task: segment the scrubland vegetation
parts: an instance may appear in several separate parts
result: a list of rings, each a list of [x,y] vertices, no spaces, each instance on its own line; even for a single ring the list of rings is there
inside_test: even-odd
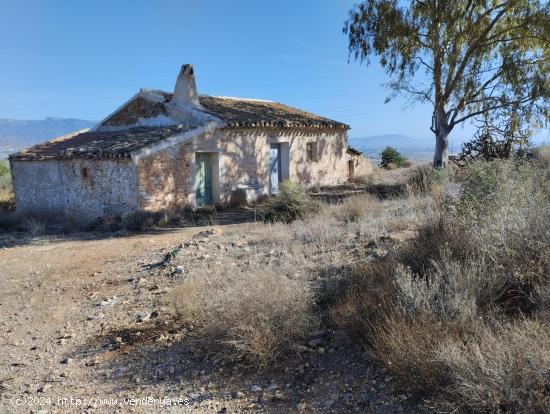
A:
[[[321,204],[296,185],[285,182],[279,195],[255,207],[260,221],[241,225],[224,234],[216,251],[206,253],[219,271],[188,273],[171,293],[169,303],[179,324],[193,325],[207,348],[228,360],[258,370],[283,364],[289,355],[296,355],[319,328],[346,331],[350,342],[362,344],[380,365],[392,374],[401,389],[418,396],[426,408],[439,412],[516,413],[544,413],[550,405],[550,193],[547,149],[542,147],[532,161],[478,161],[459,169],[435,170],[425,165],[406,170],[402,180],[384,191],[370,179],[362,182],[367,192],[335,204]],[[138,230],[178,224],[185,212],[132,215],[105,226]],[[194,212],[195,218],[216,223],[216,210]],[[28,228],[40,230],[40,223],[27,222]]]
[[[0,160],[0,210],[8,208],[12,203],[13,195],[13,191],[11,181],[11,177],[9,168],[7,162]]]
[[[420,225],[416,237],[390,253],[383,262],[356,268],[336,304],[331,310],[332,320],[363,341],[379,360],[400,379],[403,386],[424,393],[446,409],[480,412],[544,412],[550,404],[548,381],[550,373],[550,278],[550,221],[548,171],[526,163],[496,161],[489,163],[475,163],[455,175],[462,188],[461,196],[455,199],[441,199],[433,215]]]
[[[181,318],[203,330],[204,338],[229,358],[258,368],[278,363],[301,346],[305,338],[321,326],[345,330],[352,341],[359,341],[397,379],[401,388],[417,394],[427,407],[442,412],[545,412],[550,403],[550,239],[549,172],[541,162],[492,161],[475,163],[452,173],[419,168],[410,175],[405,192],[383,200],[368,194],[350,198],[341,203],[311,210],[298,207],[310,204],[296,188],[277,199],[287,205],[274,207],[275,199],[270,202],[270,211],[286,211],[279,219],[270,215],[270,223],[249,225],[246,231],[249,249],[235,258],[246,263],[245,270],[226,267],[221,273],[189,277],[183,282],[172,300]],[[293,223],[286,212],[300,210]]]

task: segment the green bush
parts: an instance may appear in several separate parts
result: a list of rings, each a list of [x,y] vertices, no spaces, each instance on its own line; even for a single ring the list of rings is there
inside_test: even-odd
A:
[[[279,193],[275,196],[267,200],[265,204],[260,209],[260,214],[264,221],[271,222],[280,222],[289,223],[295,220],[304,218],[308,214],[319,210],[319,204],[308,195],[304,188],[297,184],[289,181],[284,181],[279,188]]]
[[[403,166],[407,160],[405,156],[403,155],[396,149],[392,147],[387,147],[380,153],[381,163],[382,168],[388,168],[392,164],[397,165],[395,166],[399,167]]]
[[[6,161],[0,160],[0,210],[12,210],[14,207],[13,195],[13,191],[11,177],[9,167]]]
[[[9,175],[10,170],[9,169],[7,162],[3,160],[0,160],[0,177],[2,177],[8,175]]]

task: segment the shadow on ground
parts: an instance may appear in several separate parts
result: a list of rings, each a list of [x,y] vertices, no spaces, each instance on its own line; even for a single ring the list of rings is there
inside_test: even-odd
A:
[[[166,395],[177,395],[188,398],[191,403],[199,407],[215,408],[217,412],[232,412],[238,409],[247,409],[253,412],[279,413],[300,412],[363,412],[374,407],[396,408],[388,403],[387,378],[386,372],[379,371],[360,346],[354,344],[342,333],[328,329],[320,331],[314,338],[301,347],[301,351],[289,355],[274,368],[260,371],[220,357],[221,353],[216,347],[201,340],[199,334],[173,320],[159,320],[145,325],[107,332],[74,351],[72,358],[83,359],[97,380],[110,385],[112,392],[132,395],[160,393]]]
[[[24,245],[51,243],[67,241],[96,240],[123,237],[130,237],[138,235],[157,234],[163,234],[179,230],[185,228],[237,224],[254,222],[260,220],[258,213],[255,209],[246,209],[223,210],[207,216],[199,217],[190,217],[168,227],[155,227],[144,230],[137,231],[119,230],[114,226],[110,228],[106,226],[100,230],[94,230],[84,231],[77,229],[72,230],[66,226],[44,223],[44,226],[32,232],[17,230],[18,231],[3,231],[0,225],[0,248],[6,248]]]

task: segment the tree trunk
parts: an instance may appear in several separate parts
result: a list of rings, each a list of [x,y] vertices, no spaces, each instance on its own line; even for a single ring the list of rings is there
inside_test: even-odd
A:
[[[445,131],[436,131],[436,141],[434,157],[433,162],[433,168],[446,168],[448,163],[448,133]]]
[[[447,123],[447,116],[442,104],[434,111],[432,129],[435,134],[436,140],[435,150],[433,162],[433,168],[446,168],[448,163],[448,137],[450,129]]]

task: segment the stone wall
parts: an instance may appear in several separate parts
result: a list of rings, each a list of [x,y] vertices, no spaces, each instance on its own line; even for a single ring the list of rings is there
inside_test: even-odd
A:
[[[367,176],[373,172],[373,167],[372,163],[369,159],[362,155],[348,155],[348,159],[353,162],[354,166],[354,178],[359,178]]]
[[[78,221],[94,221],[101,217],[114,216],[136,211],[138,206],[137,201],[137,180],[135,168],[130,159],[110,160],[90,160],[70,159],[68,160],[11,161],[11,169],[16,200],[17,211],[24,214],[36,214],[46,216],[53,216]]]
[[[319,185],[335,185],[347,181],[347,137],[345,131],[333,129],[267,129],[235,129],[224,129],[220,144],[223,150],[226,192],[240,185],[246,185],[256,181],[266,195],[269,190],[269,144],[274,143],[284,143],[289,145],[289,179],[308,187]],[[314,161],[308,161],[306,147],[308,143],[316,143],[317,150]],[[242,171],[240,166],[244,166],[244,175]]]
[[[195,205],[195,152],[215,153],[219,169],[219,187],[214,192],[220,196],[216,201],[223,204],[229,202],[233,191],[239,188],[245,188],[252,198],[269,193],[269,143],[282,143],[288,146],[289,154],[288,167],[289,179],[308,187],[319,185],[335,185],[345,182],[348,177],[347,162],[349,158],[346,153],[347,143],[346,131],[334,129],[313,129],[237,128],[225,128],[206,131],[191,139],[142,156],[138,154],[136,162],[139,185],[139,207],[148,210],[156,210]],[[306,146],[308,142],[316,142],[317,148],[316,161],[307,161]]]
[[[194,176],[193,172],[194,162],[193,141],[191,140],[174,146],[169,147],[136,160],[138,183],[138,197],[140,209],[147,210],[160,210],[186,206],[190,204],[189,198],[191,189],[194,185]]]
[[[180,141],[164,142],[158,147],[144,149],[129,159],[21,161],[11,161],[17,211],[26,214],[56,215],[83,221],[93,221],[103,217],[127,214],[139,210],[161,210],[195,205],[195,152],[207,152],[215,154],[212,158],[217,164],[212,170],[219,172],[219,180],[214,179],[214,196],[217,203],[228,203],[235,189],[244,188],[250,200],[269,193],[269,143],[280,143],[288,150],[287,171],[289,179],[308,187],[319,185],[337,185],[348,180],[348,161],[346,132],[338,129],[326,129],[225,128],[221,129],[203,129],[193,138],[183,137]],[[308,161],[306,147],[309,142],[315,142],[317,149],[316,159]]]

